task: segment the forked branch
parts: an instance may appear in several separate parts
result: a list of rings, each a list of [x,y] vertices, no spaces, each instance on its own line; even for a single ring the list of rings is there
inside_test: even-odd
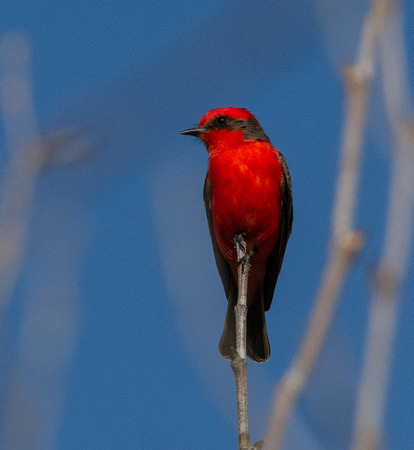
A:
[[[341,158],[333,215],[333,225],[330,248],[324,272],[306,333],[291,367],[283,378],[276,392],[275,401],[266,439],[266,448],[273,450],[280,448],[284,433],[294,406],[308,379],[317,359],[332,319],[346,275],[352,261],[363,245],[363,235],[354,229],[354,218],[360,167],[360,163],[370,89],[370,83],[374,69],[374,51],[377,40],[389,11],[388,3],[384,0],[373,0],[364,24],[357,60],[354,66],[346,68],[344,74],[346,93],[346,101],[343,134],[340,152]]]
[[[409,260],[412,238],[414,201],[414,122],[410,114],[411,109],[409,103],[410,94],[402,32],[402,18],[397,4],[393,4],[392,14],[380,41],[380,58],[383,74],[382,78],[386,112],[392,136],[392,148],[390,154],[392,162],[392,169],[389,190],[387,217],[382,256],[372,284],[372,299],[369,310],[364,360],[358,396],[353,445],[354,450],[368,450],[382,448],[382,431],[386,402],[387,384],[390,370],[398,316],[400,288],[406,276]]]

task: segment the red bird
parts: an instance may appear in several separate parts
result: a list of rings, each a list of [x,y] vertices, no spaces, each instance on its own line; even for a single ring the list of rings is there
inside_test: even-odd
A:
[[[265,320],[265,312],[270,308],[275,287],[281,267],[288,239],[292,229],[293,213],[291,179],[286,161],[282,154],[274,148],[255,117],[247,109],[227,107],[211,110],[201,118],[197,128],[182,131],[181,134],[198,136],[206,146],[209,156],[209,165],[204,186],[204,200],[211,238],[216,262],[228,301],[228,306],[223,333],[219,345],[219,350],[222,357],[231,359],[231,347],[236,348],[236,333],[234,307],[237,303],[238,291],[237,255],[234,249],[234,236],[244,233],[248,253],[253,251],[247,297],[247,357],[258,362],[266,362],[270,356],[270,349]]]

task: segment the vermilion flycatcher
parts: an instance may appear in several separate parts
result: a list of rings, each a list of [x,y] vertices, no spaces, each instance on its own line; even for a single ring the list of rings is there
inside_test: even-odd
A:
[[[197,128],[182,131],[181,134],[196,136],[203,141],[209,154],[209,165],[204,186],[204,200],[211,238],[216,262],[228,301],[228,306],[223,333],[219,345],[220,354],[225,358],[230,359],[232,354],[231,347],[236,348],[236,332],[234,308],[238,298],[237,277],[237,257],[234,248],[234,237],[243,232],[247,253],[253,252],[247,295],[247,356],[254,361],[261,362],[267,361],[271,355],[265,320],[265,312],[270,308],[275,287],[281,267],[288,239],[292,229],[293,214],[291,180],[286,160],[280,152],[274,148],[255,117],[245,109],[228,107],[211,110],[201,118]]]

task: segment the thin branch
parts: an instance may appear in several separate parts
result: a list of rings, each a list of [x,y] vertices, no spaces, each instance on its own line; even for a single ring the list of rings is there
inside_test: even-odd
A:
[[[341,157],[333,216],[333,225],[330,249],[322,278],[306,334],[291,367],[283,378],[277,390],[271,419],[266,440],[266,448],[273,450],[280,448],[285,430],[295,404],[305,386],[319,354],[333,316],[347,272],[353,259],[363,245],[363,235],[353,229],[355,211],[356,195],[359,181],[360,163],[370,89],[370,83],[374,70],[374,55],[375,45],[388,13],[387,1],[374,0],[365,21],[356,62],[354,66],[345,68],[346,103],[343,134],[340,151]]]
[[[251,255],[246,254],[246,243],[242,235],[238,235],[235,239],[238,267],[238,299],[237,304],[234,309],[236,325],[236,348],[233,353],[232,357],[231,366],[236,378],[238,419],[239,441],[239,450],[260,450],[265,443],[261,440],[252,446],[250,444],[250,439],[248,417],[248,397],[247,374],[246,344],[247,306],[248,279],[251,267],[250,261]]]
[[[380,53],[383,75],[383,85],[386,110],[393,137],[393,161],[383,253],[379,265],[373,284],[372,300],[369,313],[364,362],[359,389],[355,424],[353,448],[357,450],[371,450],[381,448],[382,432],[388,377],[397,322],[400,288],[406,275],[411,246],[413,223],[414,196],[414,121],[409,116],[409,107],[408,103],[409,93],[405,51],[403,43],[401,13],[394,4],[394,13],[380,42]]]
[[[238,424],[239,436],[239,450],[250,449],[250,441],[248,417],[248,399],[247,376],[246,345],[247,302],[247,297],[248,279],[250,268],[250,264],[245,264],[241,263],[242,259],[246,257],[246,242],[240,237],[236,244],[238,267],[238,299],[237,304],[234,309],[236,324],[236,350],[232,357],[231,366],[235,375],[236,380],[237,396]]]

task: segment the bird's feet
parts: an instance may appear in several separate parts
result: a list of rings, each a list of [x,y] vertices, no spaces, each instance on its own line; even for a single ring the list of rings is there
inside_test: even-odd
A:
[[[239,250],[244,253],[246,252],[245,242],[244,238],[247,236],[246,232],[242,232],[234,236],[233,240],[234,242],[234,250],[237,251]]]
[[[243,232],[234,236],[234,248],[237,253],[237,263],[239,268],[242,264],[242,270],[243,274],[244,272],[246,264],[249,268],[249,274],[250,272],[250,262],[255,253],[252,251],[246,254],[246,243],[244,239],[247,233]]]
[[[237,263],[239,268],[240,265],[242,265],[242,271],[244,274],[245,268],[245,266],[248,265],[249,269],[249,274],[250,272],[250,262],[255,253],[252,251],[251,251],[247,254],[243,254],[245,255],[240,258],[239,258]]]

